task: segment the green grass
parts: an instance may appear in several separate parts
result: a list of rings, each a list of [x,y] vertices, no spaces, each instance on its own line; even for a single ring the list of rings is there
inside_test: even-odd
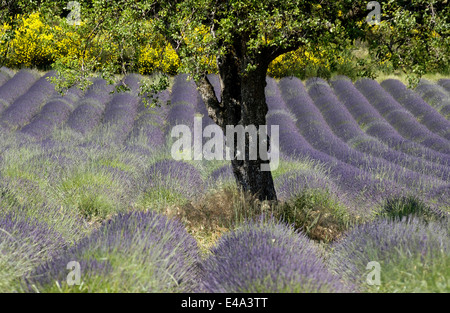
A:
[[[135,208],[141,210],[154,210],[158,212],[162,212],[169,207],[176,206],[181,206],[185,204],[188,200],[181,194],[173,190],[163,187],[159,186],[141,194],[139,198],[136,203]]]
[[[80,167],[75,171],[67,173],[61,177],[60,183],[55,187],[53,197],[64,206],[75,207],[81,215],[89,220],[96,219],[103,219],[124,209],[120,200],[121,196],[126,192],[120,182],[114,180],[111,174],[99,170],[95,168],[87,167]]]
[[[414,195],[409,195],[396,198],[392,198],[386,199],[381,211],[377,214],[381,217],[386,217],[395,220],[401,220],[406,217],[417,216],[421,217],[425,219],[433,219],[433,214],[429,209],[424,202]]]
[[[450,292],[450,256],[443,253],[441,255],[425,262],[418,256],[412,258],[406,255],[402,258],[393,264],[382,265],[380,275],[381,277],[380,286],[367,286],[367,292],[394,293],[446,293]]]
[[[344,205],[338,202],[338,200],[326,191],[317,189],[305,189],[291,199],[277,207],[277,215],[283,220],[290,224],[293,224],[295,228],[301,230],[311,238],[318,241],[329,242],[339,238],[349,227],[354,221],[348,213]]]

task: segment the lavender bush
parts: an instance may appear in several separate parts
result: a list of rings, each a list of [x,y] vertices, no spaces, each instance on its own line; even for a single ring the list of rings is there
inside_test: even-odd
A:
[[[168,113],[167,119],[168,125],[167,130],[169,133],[173,126],[175,126],[181,124],[192,126],[194,121],[195,112],[195,108],[187,104],[180,103],[176,105],[171,105],[171,109]]]
[[[55,99],[45,104],[41,111],[38,115],[34,117],[32,121],[21,129],[20,132],[30,135],[38,139],[43,139],[51,134],[54,128],[58,126],[64,122],[68,118],[69,114],[73,111],[73,103],[66,101],[62,99]]]
[[[286,103],[284,102],[276,81],[272,78],[268,77],[266,81],[267,81],[267,85],[265,89],[266,99],[266,100],[269,110],[287,110]]]
[[[132,129],[133,127],[134,120],[136,116],[139,99],[135,96],[126,93],[124,94],[119,94],[114,96],[111,101],[106,106],[102,121],[103,125],[107,125],[112,128],[113,133],[112,136],[115,143],[118,144],[122,143],[126,138]]]
[[[360,210],[358,214],[365,215],[367,214],[363,208],[369,206],[373,206],[373,202],[377,202],[382,201],[382,198],[388,194],[397,195],[403,191],[395,183],[387,181],[380,182],[373,178],[366,172],[356,167],[341,161],[323,152],[315,150],[298,132],[292,119],[289,115],[280,113],[275,114],[269,114],[267,118],[268,125],[281,125],[279,134],[280,144],[280,148],[289,156],[296,158],[310,158],[323,163],[329,168],[330,177],[342,188],[343,192],[352,195],[354,199],[361,196],[365,200],[361,204]]]
[[[129,135],[127,141],[131,143],[137,141],[142,142],[144,146],[148,147],[151,149],[163,149],[166,142],[165,136],[160,123],[154,121],[153,114],[150,113],[143,115],[135,122],[134,126]]]
[[[3,84],[0,88],[0,113],[9,105],[18,98],[32,86],[32,84],[36,82],[37,78],[35,74],[28,70],[21,70],[16,73],[13,77]]]
[[[444,88],[447,92],[450,92],[450,79],[440,79],[438,82],[438,84]]]
[[[21,127],[30,121],[30,120],[39,110],[41,106],[51,94],[55,92],[54,87],[47,81],[47,77],[51,77],[52,73],[50,72],[39,79],[23,94],[14,101],[3,113],[0,119],[0,123],[6,127],[16,129]],[[33,74],[24,72],[28,77],[21,78],[21,84],[26,84],[28,80],[34,81]],[[23,72],[18,72],[15,77],[19,74]],[[12,78],[8,83],[13,81]],[[17,84],[14,88],[18,88]],[[2,87],[7,87],[6,84]],[[7,103],[8,99],[6,99]]]
[[[20,291],[20,281],[21,277],[29,275],[29,272],[36,266],[51,259],[66,248],[67,243],[61,235],[50,226],[30,217],[23,208],[18,207],[13,211],[2,207],[0,211],[0,291],[5,292]]]
[[[1,67],[0,70],[0,86],[2,85],[11,78],[11,75],[9,74],[13,74],[9,72],[9,71],[10,70],[4,67]]]
[[[45,260],[51,259],[61,251],[68,244],[60,234],[46,225],[30,217],[28,217],[24,209],[19,207],[14,210],[5,210],[0,213],[0,236],[2,244],[8,242],[10,245],[21,244],[29,246],[29,254],[22,256],[25,258]]]
[[[157,161],[144,171],[143,182],[142,189],[153,194],[163,191],[169,191],[180,195],[186,198],[191,199],[202,192],[204,188],[204,184],[201,176],[198,170],[192,165],[185,162],[165,159],[166,160]]]
[[[431,222],[425,225],[420,219],[413,218],[408,220],[396,221],[385,219],[380,219],[354,227],[340,240],[333,245],[333,252],[330,263],[340,276],[344,278],[347,282],[356,283],[363,289],[368,286],[364,284],[366,279],[366,267],[369,262],[374,261],[379,262],[381,266],[381,283],[387,284],[390,279],[388,269],[392,271],[404,271],[414,273],[414,264],[406,263],[409,267],[403,267],[408,259],[429,264],[449,253],[450,245],[449,233],[439,224]],[[383,276],[383,268],[388,273]]]
[[[136,212],[121,214],[106,222],[97,230],[87,237],[83,239],[61,256],[37,268],[28,281],[29,291],[55,291],[55,281],[64,291],[113,292],[191,292],[197,289],[199,271],[198,267],[199,259],[197,244],[194,238],[187,233],[183,225],[179,222],[153,212]],[[83,288],[75,285],[71,287],[66,282],[67,273],[66,266],[71,261],[80,262]]]
[[[335,195],[343,194],[336,185],[330,180],[326,177],[319,175],[314,171],[306,171],[290,171],[282,175],[275,180],[275,184],[278,198],[283,201],[289,200],[305,190],[310,189],[314,190],[315,189],[323,191],[328,191]]]
[[[352,117],[335,96],[329,86],[324,83],[319,84],[311,83],[309,91],[312,95],[316,108],[306,97],[301,99],[297,104],[297,106],[305,109],[299,111],[299,116],[298,125],[303,131],[308,139],[314,140],[316,148],[335,156],[345,162],[367,170],[376,169],[372,172],[382,173],[389,179],[405,185],[405,186],[426,191],[429,184],[443,184],[444,182],[429,176],[422,171],[418,173],[404,168],[402,163],[399,166],[398,162],[389,162],[382,158],[376,157],[371,157],[371,154],[365,154],[351,148],[333,134],[340,135],[345,138],[349,138],[349,133],[358,133],[359,126],[351,123]],[[435,172],[438,177],[442,177],[442,173]],[[334,133],[328,126],[333,127]],[[448,172],[443,177],[448,177]],[[330,151],[324,151],[325,147]],[[321,132],[322,136],[318,136]]]
[[[341,129],[341,124],[345,123],[349,117],[351,121],[351,116],[344,116],[339,112],[339,102],[333,94],[327,84],[323,82],[319,84],[315,83],[309,83],[309,90],[316,104],[315,106],[310,97],[300,91],[296,97],[289,99],[289,106],[294,108],[297,119],[297,125],[303,135],[314,148],[327,154],[335,157],[341,161],[370,172],[382,173],[388,180],[395,181],[409,187],[417,187],[422,188],[424,180],[428,181],[429,179],[399,166],[388,162],[384,159],[373,157],[350,148],[346,143],[336,136],[330,128],[329,124],[338,124]],[[331,115],[330,117],[336,120],[326,122],[322,116],[321,111]],[[359,128],[355,124],[353,128]]]
[[[380,157],[388,161],[407,168],[417,172],[431,174],[436,177],[446,181],[450,176],[449,168],[443,166],[393,149],[374,137],[366,135],[359,126],[351,115],[344,118],[336,118],[328,110],[324,116],[329,124],[333,129],[335,133],[339,134],[339,128],[343,131],[339,136],[344,139],[350,144],[363,153],[368,153],[372,155]],[[350,81],[343,79],[332,81],[335,94],[339,98],[340,102],[334,102],[338,104],[338,108],[332,109],[333,113],[340,114],[336,111],[343,111],[348,112],[347,107],[359,107],[362,101],[353,85]]]
[[[136,94],[139,92],[140,85],[139,83],[142,78],[143,78],[141,75],[137,74],[129,74],[123,80],[126,86],[131,89],[131,93]]]
[[[414,91],[420,95],[424,101],[425,101],[434,108],[448,120],[450,120],[450,95],[443,86],[445,85],[434,84],[422,78],[419,84]],[[440,80],[441,83],[446,80]]]
[[[101,116],[104,108],[101,104],[94,100],[82,99],[75,110],[70,114],[66,123],[70,128],[80,133],[84,134],[89,132],[96,127],[101,119]]]
[[[211,252],[211,256],[203,263],[204,272],[203,276],[202,289],[207,292],[337,292],[348,291],[340,282],[338,278],[328,271],[322,258],[320,249],[302,233],[294,231],[291,227],[273,220],[266,222],[259,220],[245,223],[232,232],[224,234]]]
[[[197,106],[197,101],[199,100],[198,93],[195,83],[191,80],[187,80],[187,74],[180,74],[175,77],[174,83],[172,87],[171,100],[171,104],[184,104],[189,105],[194,107]]]

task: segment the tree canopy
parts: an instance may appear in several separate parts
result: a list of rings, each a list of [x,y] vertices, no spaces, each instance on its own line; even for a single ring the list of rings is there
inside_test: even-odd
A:
[[[377,60],[392,60],[394,67],[419,77],[427,71],[441,69],[449,64],[450,12],[448,0],[379,1],[381,10],[381,25],[370,25],[365,21],[371,10],[367,8],[369,1],[353,0],[330,1],[238,1],[194,0],[175,1],[101,0],[79,0],[82,25],[65,25],[67,31],[77,31],[83,40],[82,45],[89,47],[94,40],[103,46],[102,55],[80,61],[62,59],[55,62],[56,69],[62,72],[67,85],[84,80],[93,69],[103,73],[105,77],[112,78],[114,73],[131,71],[135,65],[138,45],[144,41],[152,41],[157,36],[162,36],[172,44],[181,60],[180,72],[190,73],[197,77],[217,69],[216,57],[232,50],[247,56],[248,69],[255,65],[255,56],[263,54],[268,62],[278,55],[302,46],[323,46],[333,44],[335,48],[346,48],[348,42],[358,38],[369,43],[371,55]],[[70,12],[67,0],[2,0],[0,7],[0,18],[3,23],[11,22],[14,15],[40,11],[45,19],[60,26]],[[105,62],[103,56],[118,46],[124,52]],[[5,39],[15,37],[11,29]],[[237,40],[246,42],[238,47]],[[206,59],[212,62],[200,62]]]

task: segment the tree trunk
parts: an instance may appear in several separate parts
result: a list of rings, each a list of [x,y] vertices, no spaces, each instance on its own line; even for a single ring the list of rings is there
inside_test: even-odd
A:
[[[268,111],[265,94],[267,66],[262,64],[255,70],[241,74],[241,118],[239,124],[244,126],[252,125],[256,126],[258,136],[257,141],[259,146],[260,139],[267,140],[267,146],[269,149],[269,137],[265,132],[261,133],[260,125],[266,125],[266,115]],[[232,163],[233,172],[237,182],[242,189],[256,196],[261,200],[277,200],[277,198],[271,171],[262,171],[262,164],[269,164],[269,160],[263,160],[258,152],[257,160],[251,160],[249,156],[249,137],[247,136],[245,143],[245,160],[233,160]],[[266,138],[259,138],[264,135]]]
[[[234,53],[230,53],[220,57],[218,61],[219,74],[221,83],[221,103],[216,98],[212,87],[206,76],[197,82],[201,96],[207,107],[209,116],[221,127],[227,136],[227,125],[232,126],[245,126],[254,125],[258,131],[256,141],[259,145],[261,133],[259,125],[266,125],[266,115],[268,111],[265,96],[266,76],[268,63],[264,63],[255,70],[248,72],[241,69],[246,68],[245,59],[235,49]],[[244,151],[240,151],[236,136],[232,147],[228,141],[227,145],[232,151],[232,169],[237,184],[243,192],[247,192],[261,200],[277,200],[276,193],[271,172],[262,170],[262,164],[269,164],[269,160],[263,160],[257,151],[257,159],[250,159],[250,145],[248,133],[246,135]],[[267,141],[267,149],[269,149],[269,140],[268,135],[264,133],[265,138],[261,138]],[[244,155],[245,159],[237,159],[238,155]]]
[[[254,125],[258,132],[257,142],[259,142],[260,132],[260,125],[266,125],[266,116],[268,109],[266,102],[265,95],[266,78],[267,66],[263,66],[249,73],[243,73],[242,69],[243,65],[237,62],[235,56],[227,55],[219,65],[222,89],[222,103],[224,107],[224,117],[223,121],[234,126],[241,125],[244,127],[250,125]],[[261,171],[261,164],[268,164],[269,160],[263,160],[258,152],[256,160],[250,160],[250,149],[249,137],[247,133],[245,144],[245,151],[239,151],[237,144],[237,138],[234,139],[232,166],[234,176],[238,186],[245,192],[247,192],[261,200],[277,200],[276,192],[274,186],[273,179],[270,171]],[[245,159],[240,161],[237,157],[238,154],[245,155]],[[226,134],[226,125],[220,125],[224,131]],[[270,141],[266,133],[266,139],[268,144]]]

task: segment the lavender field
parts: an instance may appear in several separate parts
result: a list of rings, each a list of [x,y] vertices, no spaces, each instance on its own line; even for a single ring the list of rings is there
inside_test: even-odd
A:
[[[0,68],[0,292],[450,292],[450,78],[435,82],[424,80],[412,91],[399,81],[391,79],[380,82],[366,78],[354,82],[341,75],[330,80],[310,79],[304,82],[296,78],[267,79],[266,98],[269,109],[266,123],[280,127],[280,166],[272,172],[280,204],[263,209],[242,202],[236,189],[229,161],[175,161],[171,155],[171,128],[179,124],[193,125],[195,116],[203,116],[203,128],[213,123],[193,83],[183,75],[174,76],[171,89],[158,94],[159,107],[147,108],[139,95],[139,75],[131,74],[124,79],[131,91],[111,94],[114,88],[98,77],[86,92],[73,88],[62,97],[46,79],[56,74],[49,72],[44,74],[26,69],[18,71]],[[67,264],[72,261],[80,263],[81,284],[69,285]],[[378,262],[381,269],[381,284],[368,284],[369,262]],[[211,80],[218,92],[219,77],[211,76]]]

